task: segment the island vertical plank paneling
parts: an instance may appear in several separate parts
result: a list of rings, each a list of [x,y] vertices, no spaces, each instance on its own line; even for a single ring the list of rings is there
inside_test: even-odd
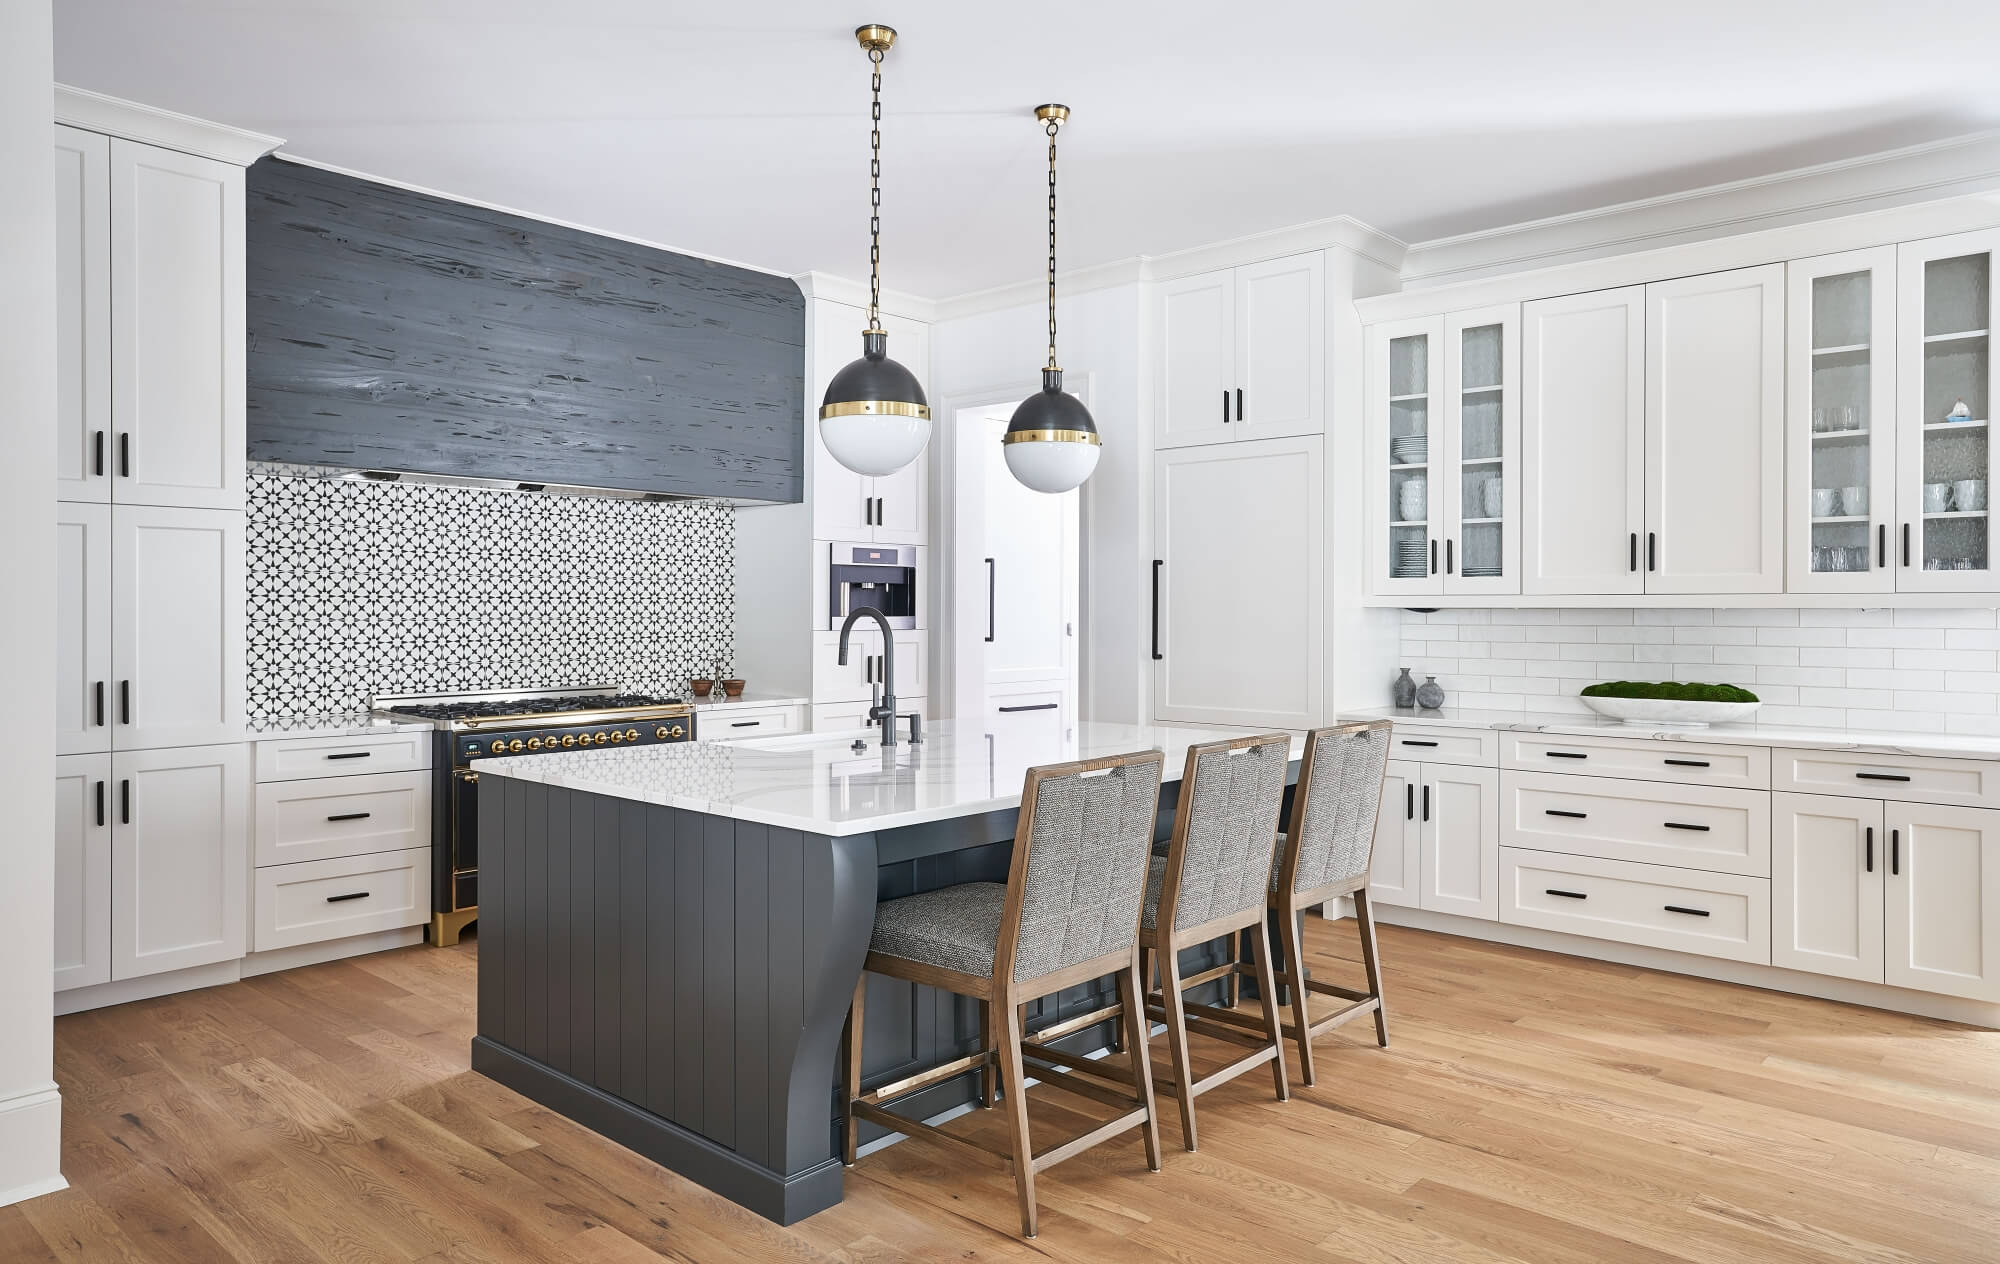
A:
[[[285,161],[265,158],[247,177],[247,447],[253,460],[786,502],[803,498],[804,297],[790,280]]]

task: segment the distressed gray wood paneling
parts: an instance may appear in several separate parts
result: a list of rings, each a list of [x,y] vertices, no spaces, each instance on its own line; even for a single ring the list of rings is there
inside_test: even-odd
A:
[[[247,182],[248,449],[251,459],[685,494],[798,502],[803,484],[804,297],[792,281],[282,161],[268,158],[251,167]]]

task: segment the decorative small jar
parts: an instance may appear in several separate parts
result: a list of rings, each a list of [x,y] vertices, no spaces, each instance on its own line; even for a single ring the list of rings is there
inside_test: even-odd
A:
[[[1445,700],[1445,692],[1433,676],[1427,676],[1424,684],[1418,686],[1415,692],[1415,702],[1420,709],[1435,710],[1442,708]]]
[[[1418,687],[1412,677],[1408,667],[1402,667],[1399,675],[1392,684],[1392,699],[1395,707],[1407,709],[1415,705]]]

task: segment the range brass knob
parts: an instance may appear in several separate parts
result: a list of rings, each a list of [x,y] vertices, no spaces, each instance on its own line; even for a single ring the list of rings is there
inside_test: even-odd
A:
[[[625,734],[621,731],[612,731],[609,736],[611,741],[615,743],[622,743],[625,739]]]
[[[594,743],[600,745],[604,744],[609,740],[607,735],[604,731],[600,731],[595,734],[593,739]]]
[[[573,734],[567,734],[562,739],[562,745],[566,748],[574,747],[577,743],[577,737]]]
[[[636,728],[632,728],[625,731],[624,735],[626,740],[635,741],[639,740],[640,734]]]
[[[526,746],[529,751],[536,751],[540,749],[542,745],[542,740],[538,737],[532,737],[527,740]]]
[[[663,725],[656,730],[656,738],[660,740],[666,740],[669,736],[669,731],[667,727]]]
[[[670,733],[673,738],[680,738],[684,733],[684,729],[680,724],[676,724],[671,727]]]
[[[506,748],[506,742],[501,739],[495,739],[491,744],[490,750],[496,754],[504,752]]]
[[[524,747],[524,742],[520,739],[513,739],[508,744],[508,748],[510,752],[520,752]]]

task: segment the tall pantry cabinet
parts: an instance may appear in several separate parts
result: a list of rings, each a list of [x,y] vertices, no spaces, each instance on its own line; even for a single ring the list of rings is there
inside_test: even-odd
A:
[[[245,951],[249,775],[244,706],[244,171],[240,164],[60,124],[54,138],[58,219],[58,685],[57,991],[238,958]]]

